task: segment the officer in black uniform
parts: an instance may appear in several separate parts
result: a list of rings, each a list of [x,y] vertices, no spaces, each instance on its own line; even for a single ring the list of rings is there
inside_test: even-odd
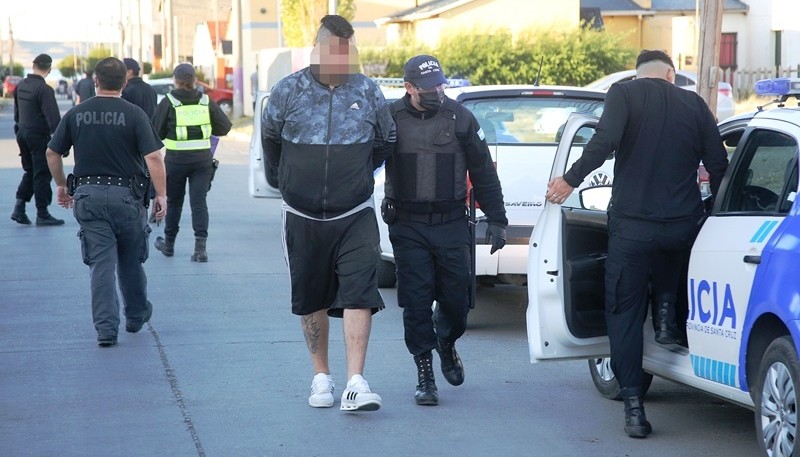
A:
[[[444,91],[447,81],[437,59],[428,55],[419,55],[409,60],[404,67],[406,96],[392,104],[392,113],[397,126],[397,147],[387,163],[386,198],[382,206],[382,214],[388,225],[397,269],[397,301],[403,309],[405,341],[418,369],[418,383],[414,397],[418,405],[437,405],[439,400],[432,367],[432,350],[436,348],[440,356],[443,375],[451,385],[461,385],[464,380],[464,368],[454,345],[465,331],[468,312],[472,239],[466,214],[467,172],[477,199],[488,220],[487,243],[492,243],[491,254],[505,246],[506,219],[501,186],[483,132],[473,114],[459,103],[445,96]],[[439,303],[435,316],[432,310],[433,300]]]
[[[74,102],[77,104],[84,102],[96,95],[95,83],[93,77],[93,71],[89,70],[85,72],[85,77],[76,83],[75,88],[75,95]]]
[[[147,83],[139,76],[140,72],[140,68],[139,64],[135,59],[129,58],[124,58],[123,61],[127,69],[126,75],[127,81],[126,85],[122,92],[122,98],[140,107],[147,114],[148,118],[152,118],[155,112],[157,101],[157,94],[151,85]]]
[[[52,200],[52,190],[50,185],[52,177],[48,167],[46,156],[47,144],[60,121],[60,115],[53,89],[45,82],[44,77],[50,73],[52,58],[46,54],[40,54],[33,60],[33,72],[18,84],[14,93],[14,114],[16,138],[19,147],[22,166],[24,172],[16,193],[16,203],[11,219],[21,224],[30,225],[31,221],[26,214],[25,204],[34,196],[37,210],[36,226],[51,226],[64,224],[64,220],[54,218],[49,212],[48,207]]]
[[[652,432],[642,401],[642,385],[643,323],[647,314],[648,288],[658,303],[656,341],[663,344],[679,343],[675,320],[676,291],[686,288],[679,285],[681,273],[687,268],[691,247],[704,219],[704,207],[697,182],[697,170],[701,160],[709,173],[712,194],[716,195],[728,165],[726,152],[714,117],[704,100],[695,93],[674,86],[675,68],[671,58],[661,50],[643,50],[636,61],[636,79],[612,85],[606,96],[604,110],[594,135],[579,158],[563,176],[555,177],[549,182],[546,197],[551,203],[562,204],[579,184],[611,154],[615,153],[614,178],[608,224],[609,237],[605,273],[605,314],[610,346],[612,368],[618,381],[625,406],[625,431],[630,437],[644,438]]]
[[[48,162],[56,182],[58,203],[63,207],[74,207],[74,215],[80,226],[79,234],[83,260],[90,268],[92,311],[99,346],[111,346],[117,343],[118,326],[120,322],[116,280],[118,274],[127,332],[137,333],[151,317],[153,308],[147,298],[146,277],[143,265],[147,258],[149,232],[145,204],[149,184],[145,176],[148,170],[156,190],[153,210],[159,219],[166,215],[166,196],[165,169],[160,150],[163,146],[146,114],[140,108],[121,99],[121,91],[125,83],[126,68],[120,60],[110,57],[100,61],[95,68],[98,90],[97,95],[70,110],[54,134],[47,152]],[[74,183],[69,191],[63,169],[62,156],[67,156],[71,147],[75,150]]]

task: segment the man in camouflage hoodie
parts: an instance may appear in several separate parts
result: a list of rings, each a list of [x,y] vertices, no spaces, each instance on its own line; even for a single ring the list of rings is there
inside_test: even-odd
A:
[[[395,126],[382,93],[373,81],[358,72],[358,61],[351,24],[341,16],[329,15],[322,18],[309,66],[280,80],[271,91],[268,105],[263,114],[262,143],[269,165],[278,169],[279,186],[283,199],[283,233],[286,259],[290,274],[293,313],[301,316],[302,327],[315,372],[308,404],[313,407],[332,407],[334,386],[328,363],[329,316],[342,317],[347,357],[348,384],[341,397],[341,411],[374,411],[381,407],[381,396],[372,392],[362,376],[373,314],[384,307],[377,286],[377,265],[379,258],[379,234],[373,206],[373,172],[392,153],[395,143]]]

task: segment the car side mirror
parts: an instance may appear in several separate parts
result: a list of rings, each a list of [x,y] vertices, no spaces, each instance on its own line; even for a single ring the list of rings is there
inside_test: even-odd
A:
[[[603,185],[586,188],[579,191],[579,196],[581,208],[592,210],[607,211],[609,205],[611,200],[612,188],[610,185]]]

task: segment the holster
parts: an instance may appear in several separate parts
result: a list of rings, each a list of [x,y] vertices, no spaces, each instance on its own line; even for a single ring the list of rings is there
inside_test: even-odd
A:
[[[381,214],[382,218],[387,225],[391,225],[395,222],[397,214],[396,211],[396,207],[393,200],[386,198],[382,201],[381,208]]]
[[[150,183],[150,177],[148,172],[146,175],[136,175],[131,178],[131,190],[135,198],[141,201],[145,208],[149,208],[150,198],[149,199]]]
[[[67,175],[66,182],[67,192],[69,196],[73,196],[75,192],[76,186],[76,179],[74,174],[71,173]]]
[[[208,190],[212,189],[211,188],[211,184],[215,178],[216,172],[219,166],[219,162],[216,158],[212,158],[212,168],[211,177],[210,177]]]

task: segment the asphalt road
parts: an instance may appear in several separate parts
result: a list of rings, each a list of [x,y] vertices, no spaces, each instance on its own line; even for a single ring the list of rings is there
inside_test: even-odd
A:
[[[437,375],[441,399],[439,407],[418,407],[412,402],[416,372],[402,339],[402,320],[393,289],[381,290],[387,307],[375,316],[365,376],[374,390],[383,396],[384,407],[375,413],[344,413],[338,410],[338,398],[346,381],[341,325],[335,321],[331,328],[331,364],[336,385],[337,408],[319,410],[306,405],[312,374],[297,317],[290,315],[287,271],[281,253],[279,200],[248,197],[245,136],[222,140],[222,164],[209,197],[211,219],[207,265],[189,262],[192,245],[188,202],[174,258],[165,258],[153,248],[147,264],[150,297],[156,307],[151,321],[139,335],[120,333],[119,345],[106,349],[97,347],[90,312],[87,267],[81,263],[76,224],[70,212],[54,205],[52,212],[68,221],[61,227],[21,226],[9,220],[20,172],[6,107],[0,111],[0,408],[0,457],[305,456],[623,456],[757,456],[752,412],[666,381],[655,379],[645,404],[655,432],[646,440],[632,440],[623,434],[622,403],[606,400],[594,391],[585,361],[529,364],[525,328],[526,289],[512,286],[481,290],[467,333],[457,344],[466,367],[466,384],[454,388]],[[155,226],[151,239],[164,231]]]

